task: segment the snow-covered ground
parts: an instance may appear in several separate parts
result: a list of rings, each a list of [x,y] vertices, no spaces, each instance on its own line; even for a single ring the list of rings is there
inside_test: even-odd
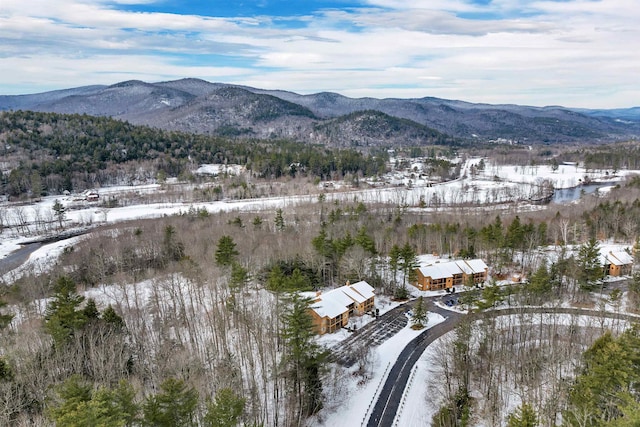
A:
[[[496,166],[487,161],[484,171],[480,171],[476,177],[469,176],[470,165],[477,165],[481,158],[471,158],[462,166],[460,179],[436,185],[417,182],[402,187],[361,189],[325,193],[326,202],[341,201],[347,202],[360,201],[367,203],[392,203],[404,206],[420,206],[426,209],[437,209],[454,204],[470,203],[479,205],[512,202],[528,199],[541,179],[548,179],[558,188],[573,187],[583,182],[586,176],[593,182],[613,178],[613,173],[588,171],[578,166],[560,165],[556,171],[550,166]],[[0,207],[3,223],[7,228],[2,231],[0,243],[0,259],[37,234],[34,224],[38,224],[41,234],[55,233],[58,223],[53,207],[57,200],[66,208],[64,224],[68,227],[120,222],[133,219],[154,218],[186,212],[192,209],[205,209],[209,212],[250,211],[273,210],[317,201],[317,195],[306,195],[198,203],[158,203],[108,208],[92,203],[74,201],[74,195],[45,197],[40,201],[31,205],[6,204]],[[98,191],[103,199],[125,193],[151,193],[160,191],[162,187],[156,183],[136,186],[123,186],[102,188]],[[618,180],[630,174],[640,174],[640,171],[617,171]],[[27,237],[26,229],[32,235]]]
[[[354,374],[356,367],[347,373],[350,378],[341,383],[346,389],[339,394],[340,400],[326,402],[325,407],[318,416],[312,421],[311,425],[318,426],[358,426],[366,422],[381,389],[393,364],[408,342],[445,319],[434,313],[429,313],[427,328],[417,331],[408,326],[403,329],[397,334],[373,350],[372,371],[368,380],[362,384],[358,381],[359,377]],[[422,387],[417,386],[415,391],[419,393],[418,389]]]
[[[425,203],[429,207],[466,202],[479,203],[495,203],[509,201],[526,196],[529,186],[536,184],[542,179],[550,179],[556,188],[572,187],[582,182],[587,175],[591,181],[603,180],[612,175],[584,171],[581,167],[562,165],[555,171],[549,166],[525,167],[494,166],[487,162],[484,172],[475,177],[469,177],[470,164],[477,164],[480,159],[471,159],[462,168],[462,175],[466,178],[428,187],[412,181],[412,187],[368,189],[326,193],[326,201],[388,202],[411,206]],[[272,210],[317,201],[317,195],[307,195],[244,200],[187,204],[183,203],[160,203],[121,207],[105,208],[86,203],[78,205],[70,196],[45,197],[39,203],[29,206],[1,205],[4,224],[11,226],[0,234],[0,260],[39,234],[34,227],[35,222],[41,221],[41,234],[52,234],[57,226],[53,209],[56,199],[69,208],[65,213],[67,226],[113,223],[142,218],[154,218],[186,212],[191,209],[205,209],[209,212],[248,211]],[[316,426],[361,425],[367,416],[392,364],[407,343],[421,332],[407,327],[375,349],[369,380],[361,384],[355,377],[344,380],[345,392],[339,393],[340,399],[327,402],[326,407],[312,422]],[[404,403],[396,425],[417,426],[428,425],[433,414],[437,408],[436,403],[429,405],[425,396],[427,380],[433,377],[433,357],[438,345],[431,345],[416,366]],[[32,253],[24,268],[46,269],[64,249],[84,237],[77,237],[46,245]],[[117,195],[124,191],[155,192],[161,187],[152,183],[144,186],[100,189],[100,195]],[[97,288],[86,294],[97,299],[111,292],[113,298],[117,289],[103,289]],[[346,331],[324,337],[323,345],[330,345],[346,337]],[[430,312],[428,328],[444,319]],[[19,269],[2,278],[7,282],[21,273]],[[640,171],[622,171],[617,174],[623,176]],[[393,304],[379,302],[386,311]],[[430,295],[434,293],[420,293],[412,289],[413,294]]]
[[[497,179],[515,183],[535,183],[541,180],[548,180],[553,183],[555,189],[562,189],[575,187],[584,183],[586,178],[586,182],[608,182],[620,180],[631,174],[637,174],[639,171],[630,171],[626,170],[613,172],[605,170],[601,171],[587,170],[577,165],[558,165],[556,170],[550,165],[517,166],[513,165],[506,165],[498,166],[487,162],[486,168],[477,175],[481,178],[494,180]]]
[[[405,427],[421,427],[431,425],[432,416],[439,410],[442,403],[441,393],[436,392],[438,388],[438,383],[441,379],[441,368],[438,361],[442,356],[440,350],[451,337],[447,334],[432,343],[425,351],[414,367],[403,401],[402,407],[396,417],[394,425]],[[580,327],[590,327],[594,325],[594,318],[586,316],[572,316],[564,314],[547,314],[542,317],[536,316],[534,322],[552,323],[563,325],[572,325]],[[604,329],[608,328],[620,331],[628,326],[628,322],[609,319],[604,319],[597,325]],[[516,384],[505,385],[515,391],[507,394],[513,397],[502,412],[510,413],[521,403],[518,398],[519,393],[515,392],[517,388]],[[497,319],[497,330],[503,324],[512,327],[518,324],[520,320],[517,316],[506,316]],[[481,421],[472,424],[476,427],[493,427]]]

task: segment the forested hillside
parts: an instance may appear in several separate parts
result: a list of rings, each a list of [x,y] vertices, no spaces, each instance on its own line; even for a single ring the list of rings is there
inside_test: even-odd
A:
[[[555,106],[541,108],[528,106],[477,104],[431,97],[402,99],[398,98],[352,98],[329,92],[304,95],[281,90],[270,90],[191,79],[152,83],[135,80],[126,81],[108,86],[92,86],[30,95],[0,96],[0,110],[17,109],[63,113],[83,113],[99,116],[107,116],[135,123],[169,130],[262,139],[290,139],[310,143],[318,141],[315,129],[328,125],[332,138],[322,141],[331,146],[349,147],[354,142],[369,146],[381,147],[394,140],[414,140],[432,129],[457,141],[485,142],[506,139],[528,144],[585,143],[611,142],[637,137],[640,133],[637,110],[576,110]],[[369,129],[359,129],[358,116],[365,111],[393,116],[391,127],[378,129],[374,136]]]
[[[160,176],[188,178],[200,164],[238,164],[247,167],[255,177],[276,178],[285,175],[303,174],[323,179],[350,174],[368,176],[384,171],[386,152],[382,151],[372,154],[365,154],[352,150],[331,150],[319,146],[299,144],[287,141],[238,140],[177,132],[169,132],[102,117],[19,111],[0,113],[0,150],[3,159],[0,171],[1,192],[17,197],[29,194],[35,197],[46,194],[59,194],[65,191],[78,191],[101,186],[147,182]]]

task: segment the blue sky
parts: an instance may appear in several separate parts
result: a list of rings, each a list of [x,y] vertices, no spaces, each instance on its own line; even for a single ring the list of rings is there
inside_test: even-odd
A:
[[[1,0],[0,5],[0,94],[25,94],[92,84],[111,84],[132,78],[151,82],[193,77],[215,82],[243,84],[268,89],[281,89],[304,93],[332,91],[353,97],[393,97],[408,98],[430,96],[475,102],[603,108],[640,106],[640,55],[636,55],[640,40],[640,11],[635,0],[333,0],[189,1],[156,0]]]

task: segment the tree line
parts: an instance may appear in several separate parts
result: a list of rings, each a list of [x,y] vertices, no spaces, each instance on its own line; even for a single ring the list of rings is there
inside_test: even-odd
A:
[[[25,111],[0,112],[0,151],[10,166],[10,173],[0,174],[0,191],[14,197],[29,195],[36,197],[46,194],[59,194],[65,191],[81,191],[88,188],[155,179],[159,176],[181,177],[187,180],[198,164],[238,164],[247,167],[254,176],[271,179],[301,174],[322,179],[350,174],[357,176],[371,176],[384,171],[387,154],[382,150],[366,155],[354,150],[330,150],[321,146],[302,144],[291,141],[240,140],[202,135],[165,131],[144,126],[137,126],[110,118]]]

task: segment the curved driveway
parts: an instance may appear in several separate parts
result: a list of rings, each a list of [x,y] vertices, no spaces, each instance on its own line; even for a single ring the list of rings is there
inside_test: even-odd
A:
[[[438,338],[454,329],[466,315],[460,313],[446,310],[431,304],[429,311],[436,312],[444,316],[445,320],[432,328],[428,329],[408,343],[391,369],[375,404],[367,424],[368,427],[392,426],[410,374],[415,364],[428,346]],[[640,317],[637,316],[592,310],[586,310],[570,308],[541,308],[527,307],[525,308],[513,308],[483,312],[482,315],[489,315],[494,317],[525,313],[531,313],[568,314],[591,316],[600,316],[631,321],[640,321]]]

